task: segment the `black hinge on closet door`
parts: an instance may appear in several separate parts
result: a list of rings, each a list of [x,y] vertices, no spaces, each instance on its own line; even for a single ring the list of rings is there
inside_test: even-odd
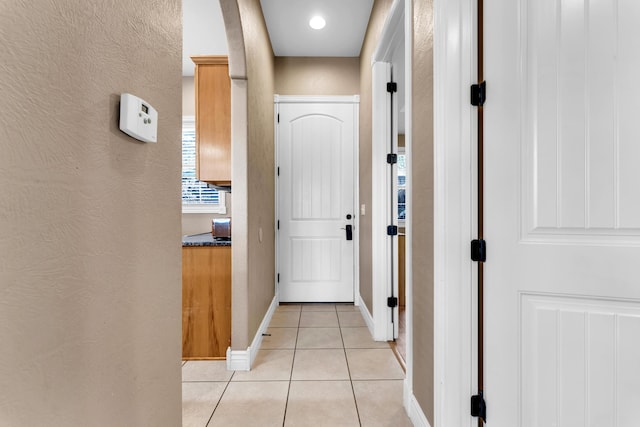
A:
[[[472,106],[483,106],[486,100],[486,82],[482,81],[481,83],[472,85],[471,88],[470,101]]]
[[[483,397],[483,393],[481,391],[479,394],[471,397],[471,415],[474,417],[478,417],[482,420],[486,421],[486,403]]]
[[[487,254],[486,245],[486,241],[481,239],[476,239],[471,241],[471,260],[475,262],[485,262]]]

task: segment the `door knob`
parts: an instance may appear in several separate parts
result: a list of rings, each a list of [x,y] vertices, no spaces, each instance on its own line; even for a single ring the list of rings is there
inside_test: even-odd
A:
[[[352,225],[348,224],[345,229],[346,233],[346,240],[351,241],[349,240],[353,240],[353,238]]]

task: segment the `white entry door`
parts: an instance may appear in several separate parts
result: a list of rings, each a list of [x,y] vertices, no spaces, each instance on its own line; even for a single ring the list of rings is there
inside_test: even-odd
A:
[[[286,97],[280,97],[277,110],[279,120],[277,124],[278,154],[278,251],[279,301],[284,302],[354,302],[354,251],[357,244],[355,195],[357,106],[353,97],[349,97],[349,102],[332,103],[326,102],[286,102]]]
[[[487,261],[485,265],[485,396],[487,404],[487,426],[594,426],[639,426],[640,388],[640,141],[640,1],[629,0],[487,0],[485,4],[485,78],[488,86],[485,108],[485,238],[487,242]]]

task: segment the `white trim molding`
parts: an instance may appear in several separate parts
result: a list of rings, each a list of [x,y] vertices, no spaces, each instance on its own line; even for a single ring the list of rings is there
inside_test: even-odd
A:
[[[361,306],[360,285],[360,228],[361,224],[360,217],[360,154],[359,146],[360,136],[360,111],[359,96],[354,96],[354,121],[355,125],[354,162],[354,202],[352,214],[354,226],[353,237],[355,242],[354,247],[354,306]]]
[[[251,366],[250,357],[251,351],[249,346],[246,350],[231,350],[231,347],[228,347],[226,354],[226,358],[227,370],[249,371]]]
[[[467,427],[477,424],[477,420],[469,416],[469,398],[473,393],[475,368],[472,326],[474,321],[472,305],[473,266],[469,256],[469,244],[473,234],[472,214],[475,198],[473,191],[475,165],[472,159],[475,134],[474,111],[469,102],[469,87],[476,80],[474,51],[475,35],[475,2],[471,0],[451,0],[444,2],[434,2],[434,207],[434,335],[434,427],[460,426]]]
[[[271,304],[261,323],[251,344],[246,350],[232,350],[230,346],[226,351],[227,363],[227,370],[250,371],[260,348],[263,339],[263,335],[266,331],[274,313],[279,304],[277,294],[273,299]]]
[[[393,3],[385,20],[378,44],[372,55],[371,65],[377,61],[385,60],[386,62],[393,54],[393,49],[397,47],[398,42],[402,35],[400,32],[403,28],[405,13],[405,5],[403,0],[395,0]],[[405,38],[407,34],[405,30]]]
[[[367,326],[372,337],[374,336],[374,322],[373,317],[372,317],[360,295],[358,295],[357,298],[358,304],[356,304],[359,308],[359,310],[364,319]]]
[[[414,395],[411,392],[406,400],[409,400],[405,405],[408,415],[414,427],[431,427],[431,426],[419,403]],[[406,379],[405,381],[405,396],[407,396],[407,392],[408,386]]]
[[[275,94],[274,97],[274,104],[283,103],[331,103],[333,104],[338,103],[359,104],[360,99],[359,95],[331,96],[314,96],[282,95]]]
[[[373,336],[375,341],[386,341],[393,340],[393,323],[391,317],[391,310],[388,309],[386,301],[390,294],[389,282],[391,267],[391,257],[389,245],[389,237],[386,233],[386,228],[389,223],[388,213],[390,196],[389,187],[388,165],[386,159],[388,149],[391,121],[391,99],[385,88],[391,77],[391,65],[387,62],[375,62],[372,66],[372,145],[371,184],[373,190],[371,196],[371,210],[372,280],[372,311],[374,323]]]

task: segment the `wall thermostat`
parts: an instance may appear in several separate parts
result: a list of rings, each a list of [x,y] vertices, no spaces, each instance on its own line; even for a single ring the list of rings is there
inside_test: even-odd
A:
[[[149,103],[140,98],[128,93],[122,93],[120,101],[120,120],[119,124],[120,130],[137,139],[144,142],[157,142],[158,113]]]

